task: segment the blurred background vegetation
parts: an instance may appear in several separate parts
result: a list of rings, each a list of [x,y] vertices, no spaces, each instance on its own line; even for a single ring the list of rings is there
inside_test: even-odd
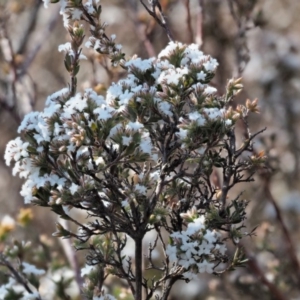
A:
[[[266,131],[256,139],[255,148],[257,152],[264,151],[268,156],[267,167],[258,172],[254,183],[240,186],[238,191],[244,191],[243,197],[249,201],[247,228],[249,232],[257,226],[255,235],[244,240],[243,245],[250,260],[246,268],[236,270],[220,277],[201,275],[198,281],[177,284],[171,299],[234,299],[300,299],[300,160],[299,124],[300,120],[300,1],[296,0],[161,0],[160,2],[174,39],[184,43],[197,43],[205,53],[217,58],[220,65],[213,83],[220,93],[224,91],[227,80],[233,76],[243,78],[244,89],[233,106],[248,99],[259,99],[260,113],[248,121],[254,132],[266,127]],[[46,209],[38,208],[24,209],[23,200],[19,193],[23,181],[12,176],[10,167],[5,166],[3,157],[7,142],[15,138],[17,129],[24,115],[33,110],[41,110],[48,95],[66,86],[69,79],[63,64],[63,55],[57,51],[58,45],[68,41],[68,34],[63,27],[58,5],[52,5],[46,10],[40,0],[0,0],[0,192],[0,249],[13,240],[33,240],[41,250],[51,246],[51,253],[39,255],[40,265],[47,265],[49,259],[54,261],[58,270],[66,256],[72,266],[68,245],[52,239],[51,235],[55,230],[55,215]],[[116,41],[121,44],[128,58],[136,54],[144,58],[155,56],[169,41],[163,29],[157,25],[137,0],[101,0],[103,10],[102,21],[108,23],[108,33],[117,35]],[[87,55],[88,61],[82,61],[78,80],[80,89],[90,87],[103,94],[111,83],[124,75],[123,70],[112,68],[106,58],[83,49],[83,53]],[[242,141],[245,128],[240,124],[238,130]],[[16,219],[16,225],[7,217]],[[118,290],[120,298],[122,293]]]

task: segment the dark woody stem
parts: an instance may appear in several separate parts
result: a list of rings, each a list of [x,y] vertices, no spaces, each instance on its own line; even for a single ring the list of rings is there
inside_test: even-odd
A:
[[[136,270],[135,273],[136,287],[134,300],[142,300],[142,283],[143,279],[142,268],[142,244],[142,238],[139,237],[135,239],[135,266]]]

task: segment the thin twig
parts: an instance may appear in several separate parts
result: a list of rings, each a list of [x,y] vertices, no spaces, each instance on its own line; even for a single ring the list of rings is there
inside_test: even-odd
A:
[[[239,10],[239,3],[235,0],[228,0],[229,9],[233,19],[235,22],[238,29],[235,39],[235,46],[236,58],[238,66],[238,76],[241,75],[250,59],[249,50],[247,42],[246,34],[248,30],[252,29],[255,26],[247,26],[250,19],[250,14],[254,7],[254,4],[248,7],[246,12],[241,13]],[[237,12],[235,8],[236,3]]]
[[[196,36],[195,38],[196,42],[199,46],[203,46],[203,30],[204,12],[204,5],[203,0],[199,0],[199,11],[197,14],[197,27]]]
[[[153,28],[151,30],[147,32],[147,27],[143,28],[144,27],[142,23],[138,20],[137,15],[137,6],[135,1],[125,1],[126,5],[130,6],[130,17],[132,21],[134,24],[134,28],[137,34],[137,35],[144,45],[145,48],[147,52],[150,57],[156,56],[156,53],[153,45],[149,38],[149,34],[150,35]],[[134,13],[131,12],[133,11]]]
[[[83,283],[81,275],[80,276],[81,271],[79,265],[79,263],[70,239],[59,239],[60,242],[64,250],[66,256],[75,274],[75,279],[79,288],[80,289]],[[63,219],[60,221],[65,229],[69,230],[69,226],[67,221]]]
[[[247,247],[244,247],[245,254],[246,254],[249,260],[248,263],[248,265],[253,272],[257,275],[259,280],[266,286],[267,286],[272,296],[272,299],[277,300],[287,300],[282,293],[277,287],[276,285],[275,285],[267,279],[264,273],[259,266],[259,265],[256,259],[255,258],[254,254],[249,251]]]
[[[29,41],[30,34],[34,31],[38,17],[39,10],[42,4],[42,2],[43,1],[37,0],[31,5],[33,6],[31,9],[30,15],[28,18],[28,23],[26,28],[24,32],[22,33],[21,40],[18,47],[16,51],[17,54],[23,54]]]
[[[37,43],[35,47],[28,56],[28,57],[21,67],[18,76],[23,76],[27,71],[31,64],[34,60],[40,50],[45,43],[45,42],[52,32],[61,16],[60,16],[59,12],[59,8],[57,12],[53,14],[53,16],[50,20],[48,25],[45,30],[44,30],[40,36],[40,40]]]
[[[5,59],[10,65],[10,71],[11,71],[8,77],[9,78],[10,77],[11,78],[7,83],[11,85],[12,94],[12,98],[10,102],[9,104],[9,96],[7,99],[7,105],[12,108],[13,111],[16,107],[16,93],[17,71],[17,65],[15,59],[15,54],[13,48],[12,43],[9,37],[8,31],[6,26],[6,22],[8,19],[7,17],[2,20],[0,20],[0,45],[2,49],[1,49]]]
[[[190,10],[190,0],[185,0],[185,5],[187,13],[187,17],[186,21],[187,25],[188,41],[189,43],[193,43],[193,37],[192,20]]]
[[[170,41],[173,41],[172,35],[168,26],[165,19],[164,15],[163,15],[161,6],[158,0],[153,0],[149,2],[151,2],[152,10],[149,9],[142,0],[140,0],[141,3],[147,11],[157,22],[162,28],[164,28]],[[160,16],[157,15],[156,10],[157,8]]]
[[[24,287],[29,294],[33,294],[34,293],[29,286],[27,282],[19,273],[8,260],[4,257],[2,253],[0,253],[0,265],[2,265],[8,268],[11,273],[17,281],[19,283]],[[35,297],[36,300],[41,300],[41,298],[39,297]]]
[[[300,265],[299,261],[297,257],[296,250],[289,232],[284,222],[283,217],[281,213],[281,211],[269,188],[269,181],[265,179],[264,186],[264,192],[268,199],[270,201],[274,208],[276,212],[276,216],[279,223],[281,227],[286,243],[290,258],[291,258],[293,266],[296,272],[298,283],[300,286]]]

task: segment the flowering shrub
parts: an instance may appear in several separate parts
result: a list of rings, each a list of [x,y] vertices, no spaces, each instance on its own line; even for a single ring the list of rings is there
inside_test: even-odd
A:
[[[257,101],[247,101],[245,106],[230,107],[231,101],[242,88],[241,79],[232,79],[228,81],[225,95],[220,96],[210,83],[218,65],[217,61],[201,52],[195,44],[187,45],[172,41],[161,51],[157,58],[144,59],[138,58],[126,59],[121,46],[115,43],[116,36],[108,37],[105,33],[106,24],[101,23],[101,6],[98,1],[61,1],[61,12],[72,42],[59,46],[59,51],[65,52],[65,66],[71,77],[70,86],[50,95],[42,112],[32,112],[26,115],[18,130],[20,136],[8,143],[5,155],[6,165],[14,163],[13,174],[26,179],[20,193],[26,202],[49,208],[63,219],[75,223],[78,229],[75,233],[59,222],[54,236],[73,239],[77,250],[87,250],[86,266],[81,273],[86,280],[81,289],[85,299],[114,299],[112,295],[102,293],[106,278],[110,275],[125,279],[135,299],[150,299],[156,295],[160,299],[167,299],[175,281],[193,279],[200,273],[220,274],[244,263],[245,259],[238,241],[247,233],[242,231],[247,201],[227,194],[236,183],[252,181],[255,168],[263,163],[263,155],[243,156],[245,151],[252,151],[252,141],[256,134],[252,135],[249,130],[245,140],[239,147],[236,142],[235,125],[240,119],[246,126],[249,112],[257,112]],[[81,49],[84,38],[84,31],[80,21],[89,22],[91,35],[84,46],[109,56],[113,66],[120,66],[128,73],[125,78],[111,85],[104,96],[90,89],[77,93],[77,76],[80,66],[80,60],[85,58]],[[39,299],[38,284],[33,288],[25,288],[29,281],[32,285],[28,274],[42,276],[44,271],[24,262],[18,266],[21,274],[8,282],[1,290],[6,296],[16,282],[26,289],[19,294],[25,299]],[[148,253],[143,253],[142,243],[148,231],[156,231],[158,237],[150,244]],[[71,209],[78,209],[86,213],[88,222],[82,223],[72,217]],[[134,258],[124,254],[124,249],[130,237],[135,242],[135,253]],[[145,276],[147,270],[143,266],[144,254],[147,258],[148,269],[156,270],[159,275],[148,281]],[[230,241],[238,247],[233,259],[227,251],[226,244]],[[163,252],[162,263],[156,262],[152,253],[160,247]],[[4,265],[11,267],[8,258],[2,257]],[[211,180],[214,174],[222,178],[218,182]],[[12,275],[18,274],[15,268]]]

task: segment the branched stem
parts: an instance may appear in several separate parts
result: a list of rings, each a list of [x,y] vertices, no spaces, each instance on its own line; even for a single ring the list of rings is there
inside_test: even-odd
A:
[[[143,265],[142,260],[143,260],[142,253],[142,238],[138,237],[135,240],[135,280],[136,284],[135,295],[135,300],[142,300],[142,293],[143,275],[142,269]]]
[[[159,2],[159,0],[152,0],[151,2],[152,10],[149,9],[142,0],[140,0],[141,3],[147,11],[157,22],[166,32],[168,37],[170,41],[173,41],[172,35],[170,30],[166,22],[164,15],[163,15],[161,6]],[[160,16],[157,15],[156,10],[157,8]]]
[[[274,208],[276,212],[276,216],[280,225],[282,229],[283,235],[286,241],[287,247],[289,254],[290,257],[292,261],[292,264],[296,272],[298,283],[300,286],[300,264],[297,256],[295,247],[289,232],[284,222],[282,214],[279,207],[270,190],[269,186],[269,182],[265,179],[264,188],[264,192],[268,199],[270,201]]]
[[[244,247],[244,250],[249,260],[248,259],[248,264],[252,271],[256,274],[263,284],[267,286],[272,296],[272,299],[279,300],[287,300],[287,299],[277,287],[276,285],[275,285],[267,279],[265,275],[259,266],[257,260],[256,260],[254,255],[246,248],[248,247]]]

